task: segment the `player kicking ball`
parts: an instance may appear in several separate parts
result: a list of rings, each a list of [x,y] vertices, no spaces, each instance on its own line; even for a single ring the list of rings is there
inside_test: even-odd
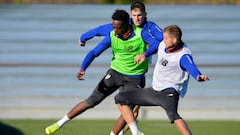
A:
[[[131,88],[131,90],[126,90],[120,93],[115,96],[115,101],[121,113],[128,125],[133,135],[140,135],[141,133],[137,126],[133,116],[132,112],[128,106],[129,105],[152,106],[161,106],[166,112],[171,123],[174,123],[182,135],[192,135],[191,131],[186,123],[178,113],[178,106],[179,96],[184,97],[187,91],[187,87],[190,73],[197,81],[202,82],[210,79],[205,75],[201,74],[197,67],[193,61],[192,55],[190,50],[185,43],[181,40],[182,32],[178,26],[174,25],[170,25],[163,29],[164,35],[164,40],[160,44],[158,48],[158,58],[154,69],[153,76],[152,87],[148,88]],[[144,55],[140,55],[138,61],[140,62],[144,60]]]

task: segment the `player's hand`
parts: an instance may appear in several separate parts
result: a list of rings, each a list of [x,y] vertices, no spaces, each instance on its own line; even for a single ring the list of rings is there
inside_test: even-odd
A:
[[[80,80],[84,80],[83,75],[84,77],[85,71],[81,70],[80,70],[76,75],[79,81]]]
[[[205,75],[198,75],[197,78],[197,80],[201,82],[209,80],[209,78]]]
[[[139,64],[143,63],[144,62],[146,57],[144,53],[142,54],[136,55],[134,59],[134,63]]]
[[[85,45],[85,43],[80,41],[79,39],[78,41],[79,45],[84,47]]]

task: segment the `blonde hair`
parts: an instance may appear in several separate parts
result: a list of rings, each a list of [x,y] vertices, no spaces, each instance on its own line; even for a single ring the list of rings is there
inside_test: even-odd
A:
[[[163,29],[163,32],[169,33],[171,35],[180,41],[181,41],[182,33],[181,29],[179,29],[181,28],[176,25],[170,25],[166,27]]]

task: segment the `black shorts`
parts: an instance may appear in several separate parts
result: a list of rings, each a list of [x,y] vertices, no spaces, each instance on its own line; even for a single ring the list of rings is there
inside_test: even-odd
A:
[[[112,69],[109,69],[106,74],[101,80],[97,86],[92,93],[86,100],[90,105],[92,107],[93,107],[100,103],[107,97],[117,90],[118,88],[120,91],[131,90],[131,88],[136,88],[138,87],[143,88],[145,85],[145,77],[137,78],[130,77],[119,73],[116,71]]]
[[[116,104],[131,105],[150,106],[161,106],[166,112],[171,123],[175,122],[174,121],[174,120],[181,119],[177,111],[179,98],[179,94],[176,90],[172,89],[167,90],[157,91],[152,88],[132,88],[132,90],[121,92],[115,96],[115,102]]]

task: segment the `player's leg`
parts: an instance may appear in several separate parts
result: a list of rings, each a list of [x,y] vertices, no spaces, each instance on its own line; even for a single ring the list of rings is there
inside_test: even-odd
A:
[[[118,90],[121,92],[126,91],[133,90],[137,88],[137,90],[139,90],[138,88],[143,88],[145,85],[145,77],[139,78],[131,78],[124,76],[120,75],[117,77],[121,79],[118,80],[122,80],[123,84],[124,83],[122,87]],[[117,121],[116,121],[114,126],[110,134],[111,135],[122,135],[128,130],[128,126],[124,120],[122,116],[120,116]],[[138,115],[138,112],[140,107],[135,105],[133,105],[130,107],[132,110],[134,115],[134,119],[136,119]]]
[[[96,105],[100,103],[105,97],[105,95],[101,93],[96,89],[92,92],[92,94],[88,97],[89,98],[85,100],[81,102],[80,102],[76,105],[63,117],[55,123],[47,127],[46,126],[45,133],[48,135],[52,135],[54,134],[69,121],[82,113]]]
[[[155,98],[152,98],[151,95],[154,95],[150,89],[136,88],[130,91],[127,91],[121,92],[117,95],[115,97],[115,103],[118,104],[119,109],[124,118],[128,124],[129,127],[133,135],[134,134],[142,134],[139,129],[138,130],[137,124],[132,111],[131,110],[129,106],[126,106],[130,104],[146,105],[150,105],[155,102],[151,100]],[[128,110],[130,109],[130,111]],[[140,97],[142,98],[139,98]]]
[[[79,103],[68,112],[67,115],[69,119],[72,119],[79,115],[85,111],[93,105],[90,105],[86,100],[84,101],[83,101]]]
[[[116,91],[119,86],[113,85],[112,86],[111,79],[105,77],[109,74],[107,74],[99,83],[95,89],[92,93],[86,100],[79,103],[70,110],[63,118],[49,126],[45,129],[45,133],[48,135],[52,135],[56,133],[60,128],[70,120],[74,118],[85,111],[97,105],[103,101],[104,99],[115,91]]]
[[[123,117],[122,116],[121,114],[118,119],[116,121],[113,128],[112,129],[111,133],[109,134],[112,135],[123,135],[124,133],[124,131],[123,130],[126,124],[126,123]]]
[[[126,133],[128,131],[129,127],[122,116],[121,114],[118,119],[117,119],[113,128],[110,134],[111,135],[124,135],[124,133]],[[136,105],[133,109],[133,114],[135,121],[138,115],[138,112],[140,107]]]
[[[142,134],[140,130],[139,130],[136,122],[133,115],[132,111],[129,106],[125,105],[123,105],[117,104],[117,105],[119,109],[119,110],[127,123],[128,123],[128,125],[132,133],[132,135],[140,135]]]
[[[137,121],[137,119],[139,112],[140,106],[136,105],[133,109],[133,115],[135,120]],[[127,132],[129,128],[127,124],[125,124],[125,126],[123,130],[123,133]]]
[[[83,101],[79,103],[74,107],[63,117],[55,123],[54,123],[51,125],[47,127],[46,126],[45,133],[48,135],[52,135],[56,133],[62,126],[63,128],[63,125],[67,123],[67,122],[75,117],[89,108],[91,106],[85,101]]]
[[[180,116],[177,111],[179,98],[179,93],[177,91],[173,90],[166,90],[162,92],[161,96],[162,97],[158,99],[162,99],[161,103],[163,108],[165,109],[169,118],[170,122],[175,124],[177,128],[180,132],[183,135],[190,135],[192,134],[187,124]]]
[[[175,124],[177,128],[180,132],[182,135],[192,135],[191,131],[186,122],[182,119],[178,119],[174,121],[174,125]]]

